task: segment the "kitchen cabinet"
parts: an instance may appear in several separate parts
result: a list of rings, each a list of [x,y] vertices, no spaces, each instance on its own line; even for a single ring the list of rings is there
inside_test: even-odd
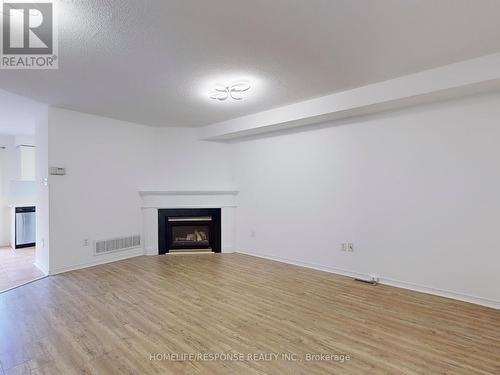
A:
[[[34,146],[26,145],[18,145],[17,148],[18,179],[24,181],[35,181],[35,155],[36,149]]]

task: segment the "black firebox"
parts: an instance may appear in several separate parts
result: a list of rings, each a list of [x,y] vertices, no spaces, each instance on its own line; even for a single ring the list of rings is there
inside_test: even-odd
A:
[[[217,253],[221,253],[221,209],[203,209],[160,209],[158,215],[159,250],[159,254],[163,254],[176,251],[185,250],[201,250],[212,251]]]

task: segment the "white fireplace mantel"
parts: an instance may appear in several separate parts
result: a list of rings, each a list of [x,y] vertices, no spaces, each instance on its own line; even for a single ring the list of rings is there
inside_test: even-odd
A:
[[[179,195],[177,196],[205,195],[237,195],[239,192],[239,190],[143,190],[139,191],[139,196],[149,196],[147,195],[159,196],[164,195],[168,196],[172,196]]]
[[[203,190],[199,189],[195,190],[191,189],[175,189],[170,190],[140,190],[139,194],[142,198],[142,208],[212,208],[235,207],[235,198],[240,191],[233,189],[219,189]]]
[[[230,252],[233,250],[234,234],[234,221],[236,205],[235,201],[239,191],[235,189],[212,189],[208,190],[192,189],[173,189],[169,190],[140,190],[138,193],[142,199],[143,229],[145,253],[148,255],[158,255],[158,209],[187,208],[221,208],[222,220],[222,252]]]

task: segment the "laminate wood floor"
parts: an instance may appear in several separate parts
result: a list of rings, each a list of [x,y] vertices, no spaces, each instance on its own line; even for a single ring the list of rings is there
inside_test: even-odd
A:
[[[177,255],[135,258],[49,277],[7,292],[0,294],[0,374],[230,374],[500,374],[500,311],[452,300],[381,285],[373,286],[355,282],[348,278],[239,254]],[[229,353],[234,357],[220,359]],[[205,358],[195,356],[204,352]]]
[[[35,259],[35,248],[13,249],[9,247],[2,247],[0,250],[0,292],[26,283],[37,279],[44,276],[43,272],[34,265]]]

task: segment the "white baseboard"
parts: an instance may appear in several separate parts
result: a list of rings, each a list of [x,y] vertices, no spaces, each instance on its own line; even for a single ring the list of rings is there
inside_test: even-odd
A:
[[[54,275],[70,271],[91,267],[95,266],[114,262],[131,258],[144,255],[144,248],[137,248],[115,255],[111,257],[102,258],[102,256],[97,256],[95,260],[88,262],[52,269],[49,270],[49,275]]]
[[[153,256],[158,255],[158,249],[156,248],[145,248],[144,251],[144,255]]]
[[[387,278],[380,276],[379,283],[382,284],[424,293],[452,299],[492,308],[500,310],[500,301],[479,297],[471,296],[466,294],[425,286],[403,281]],[[349,277],[356,278],[368,279],[369,275],[364,274],[349,270],[347,270],[300,261],[279,257],[270,256],[252,252],[248,252],[239,250],[238,253],[276,261],[327,272]]]
[[[470,303],[492,308],[500,310],[500,301],[493,300],[481,297],[472,296],[467,294],[431,287],[393,279],[381,277],[379,282],[382,284],[388,285],[404,289],[407,289],[419,292],[438,296],[457,300]]]

